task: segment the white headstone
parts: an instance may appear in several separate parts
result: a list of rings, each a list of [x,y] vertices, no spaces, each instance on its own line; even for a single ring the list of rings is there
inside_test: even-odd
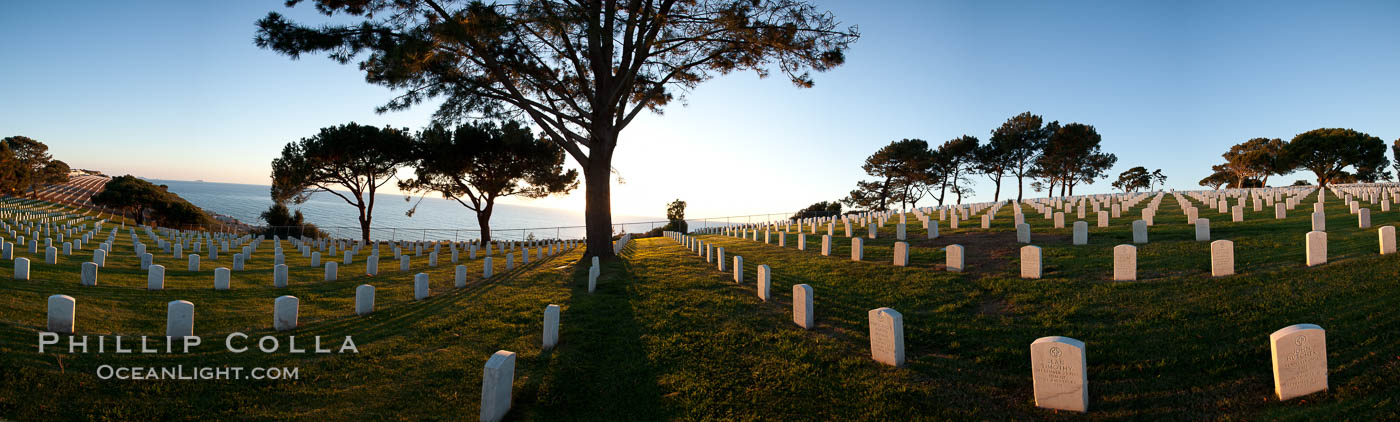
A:
[[[288,281],[288,267],[284,264],[279,264],[274,267],[274,287],[279,288],[283,288],[287,287]]]
[[[1086,412],[1088,400],[1085,346],[1083,342],[1072,338],[1056,336],[1038,338],[1030,346],[1035,403],[1037,407],[1069,411]]]
[[[454,286],[457,288],[462,288],[466,287],[467,277],[467,267],[464,265],[456,265],[454,268]]]
[[[1396,232],[1394,226],[1381,226],[1378,231],[1379,238],[1380,254],[1385,255],[1396,253]]]
[[[414,300],[419,301],[424,300],[430,296],[429,275],[426,273],[419,273],[414,276]]]
[[[503,419],[511,407],[511,401],[516,353],[502,350],[496,352],[488,359],[483,370],[482,395],[480,410],[480,422],[497,422]]]
[[[214,270],[214,286],[215,290],[228,290],[230,287],[231,273],[229,268],[219,267]]]
[[[97,279],[99,266],[95,263],[91,262],[86,262],[82,264],[81,273],[81,284],[85,286],[93,286],[97,285]]]
[[[542,344],[542,350],[550,350],[558,343],[560,315],[560,307],[554,304],[550,304],[545,308],[544,313]]]
[[[338,263],[333,261],[327,261],[324,266],[324,281],[336,281],[338,278]]]
[[[1359,228],[1365,229],[1371,227],[1371,217],[1369,208],[1360,208],[1358,211],[1358,220]]]
[[[884,307],[868,311],[870,345],[872,358],[878,362],[893,366],[903,366],[905,357],[904,348],[904,339],[902,321],[902,314],[892,309]]]
[[[1325,331],[1319,326],[1312,324],[1297,324],[1278,330],[1270,335],[1273,379],[1276,394],[1280,400],[1287,400],[1328,389],[1327,349]]]
[[[298,323],[299,300],[295,296],[285,295],[275,299],[274,306],[274,330],[279,331],[290,330],[296,328]]]
[[[165,269],[162,265],[151,265],[148,269],[148,290],[163,290],[164,275]]]
[[[944,248],[945,256],[945,269],[948,271],[957,272],[961,272],[965,270],[964,247],[957,244],[951,244]]]
[[[356,315],[365,315],[373,312],[375,301],[375,289],[372,285],[366,284],[362,284],[356,288],[355,299],[355,311]]]
[[[1234,274],[1234,253],[1233,242],[1229,240],[1218,240],[1211,243],[1211,265],[1213,277],[1220,277]]]
[[[811,329],[815,326],[814,321],[814,309],[813,305],[814,297],[814,293],[812,287],[806,284],[793,285],[793,322],[805,329]]]
[[[1327,236],[1326,232],[1320,231],[1311,231],[1306,234],[1306,242],[1305,249],[1307,266],[1313,266],[1325,264],[1327,260]]]
[[[1203,218],[1199,218],[1195,220],[1195,241],[1210,241],[1211,236],[1210,233],[1210,223],[1209,219]]]
[[[1114,258],[1113,281],[1132,281],[1137,280],[1137,250],[1136,246],[1124,244],[1115,246],[1113,250]]]
[[[1086,245],[1088,236],[1088,226],[1087,222],[1081,221],[1077,221],[1073,223],[1072,245]]]
[[[909,262],[909,245],[905,242],[899,241],[901,242],[895,242],[894,247],[894,260],[893,264],[896,266],[907,266]]]
[[[756,293],[761,300],[768,301],[771,297],[771,269],[767,264],[757,266],[757,280]]]
[[[1311,215],[1312,227],[1312,231],[1325,232],[1326,230],[1326,222],[1324,214],[1315,212]]]
[[[1022,223],[1016,225],[1016,235],[1018,243],[1023,243],[1027,244],[1031,243],[1031,235],[1030,228],[1029,224]]]
[[[187,271],[194,272],[200,271],[200,255],[196,254],[189,254],[187,260]]]
[[[743,284],[743,257],[737,255],[733,257],[733,266],[732,270],[733,276],[733,280],[737,283]]]
[[[193,336],[194,310],[194,306],[191,302],[182,300],[168,302],[167,309],[167,316],[166,337],[180,338]]]
[[[14,261],[13,278],[17,280],[30,280],[30,261],[26,258],[16,258]]]
[[[830,256],[832,251],[831,235],[823,235],[822,239],[821,254],[824,256]]]
[[[858,237],[851,239],[851,261],[861,261],[863,258],[863,239]]]
[[[1042,256],[1042,252],[1040,247],[1031,245],[1020,247],[1020,274],[1021,278],[1034,279],[1041,279],[1043,269],[1041,260]]]
[[[70,296],[56,294],[48,297],[47,310],[47,331],[55,333],[73,334],[75,325],[75,299]]]
[[[1143,244],[1148,243],[1147,223],[1143,220],[1135,220],[1132,224],[1132,235],[1134,244]]]

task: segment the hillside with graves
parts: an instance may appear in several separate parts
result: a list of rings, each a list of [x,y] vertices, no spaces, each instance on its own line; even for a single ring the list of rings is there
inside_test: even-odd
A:
[[[517,241],[407,241],[261,237],[235,232],[185,231],[149,226],[65,203],[12,198],[0,199],[0,368],[0,414],[8,418],[193,419],[458,418],[502,419],[851,419],[1396,419],[1400,372],[1395,224],[1400,220],[1394,183],[1198,191],[1161,191],[1043,198],[736,224],[647,238],[615,238],[619,260],[584,260],[579,238]]]

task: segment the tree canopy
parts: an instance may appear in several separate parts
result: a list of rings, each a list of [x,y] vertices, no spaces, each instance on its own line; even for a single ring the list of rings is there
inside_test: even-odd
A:
[[[1244,187],[1251,179],[1258,180],[1260,184],[1266,184],[1268,178],[1272,175],[1279,175],[1289,172],[1292,168],[1286,168],[1283,152],[1285,144],[1281,139],[1254,138],[1233,146],[1221,156],[1226,160],[1223,168],[1234,177],[1230,184],[1233,187]]]
[[[957,197],[957,203],[961,203],[963,194],[968,193],[967,186],[970,182],[967,176],[976,171],[975,156],[979,146],[979,141],[975,136],[964,135],[945,142],[939,146],[937,150],[927,157],[930,161],[924,180],[930,189],[936,184],[940,191],[935,198],[941,206],[945,201],[946,189],[951,186],[953,192]]]
[[[115,177],[105,185],[103,191],[91,197],[91,201],[97,205],[124,211],[139,224],[149,224],[174,228],[198,225],[211,224],[212,220],[202,210],[171,192],[163,185],[158,186],[146,181],[130,175]]]
[[[499,125],[488,121],[461,125],[454,129],[438,124],[420,132],[410,148],[411,163],[415,168],[415,177],[399,182],[400,189],[410,192],[437,192],[447,199],[456,201],[476,214],[483,242],[492,240],[489,222],[497,200],[506,197],[542,198],[554,194],[564,194],[577,187],[578,171],[564,168],[564,151],[552,142],[536,137],[528,127],[516,121],[509,121]]]
[[[1396,158],[1393,164],[1395,168],[1396,172],[1396,177],[1400,179],[1400,138],[1397,138],[1394,142],[1392,146],[1392,156]]]
[[[1321,128],[1299,134],[1283,148],[1283,157],[1284,167],[1291,169],[1307,169],[1315,174],[1319,186],[1325,187],[1328,183],[1340,180],[1355,180],[1363,182],[1374,182],[1378,180],[1390,180],[1390,174],[1386,168],[1391,164],[1385,155],[1385,144],[1381,139],[1352,129]]]
[[[1008,119],[1003,125],[992,131],[987,147],[978,155],[980,168],[998,170],[997,175],[994,179],[996,186],[995,200],[999,200],[1002,173],[1008,173],[1016,177],[1018,188],[1017,201],[1023,200],[1024,178],[1033,175],[1036,163],[1051,135],[1059,130],[1059,122],[1044,123],[1041,116],[1025,112]]]
[[[0,161],[5,164],[0,170],[0,192],[14,194],[27,191],[32,195],[37,193],[39,185],[49,183],[62,183],[67,180],[68,166],[63,162],[54,160],[48,151],[49,147],[40,141],[24,136],[13,136],[0,139]]]
[[[1197,182],[1201,186],[1219,190],[1223,186],[1228,186],[1233,182],[1237,181],[1236,176],[1223,165],[1213,165],[1213,173]]]
[[[328,25],[298,25],[274,11],[259,21],[255,44],[295,58],[307,53],[324,53],[343,64],[357,60],[369,83],[383,85],[400,93],[379,110],[402,110],[436,97],[442,100],[434,118],[446,123],[476,117],[503,119],[526,116],[580,165],[586,180],[587,256],[611,257],[610,183],[613,153],[621,133],[643,110],[657,111],[713,77],[737,71],[755,71],[760,77],[779,72],[800,88],[814,85],[809,71],[823,71],[844,63],[846,49],[859,37],[856,27],[842,29],[832,15],[800,0],[659,0],[564,2],[525,0],[495,2],[434,0],[410,1],[356,0],[314,0],[315,9],[336,22]],[[289,7],[303,1],[288,0]]]
[[[1165,183],[1166,177],[1160,169],[1149,172],[1145,167],[1137,166],[1120,173],[1118,180],[1111,185],[1126,192],[1135,192],[1139,190],[1150,191],[1154,185]]]
[[[878,179],[874,181],[859,181],[857,189],[852,191],[849,197],[843,200],[848,206],[870,210],[888,210],[891,204],[898,203],[905,205],[917,202],[923,195],[923,188],[928,181],[929,171],[935,156],[929,148],[927,142],[919,139],[902,139],[883,147],[867,158],[862,168],[869,175]]]
[[[292,237],[321,238],[324,234],[313,224],[306,222],[304,216],[300,210],[291,211],[284,202],[275,202],[270,207],[259,215],[259,219],[267,223],[267,228],[261,231],[263,237],[279,236],[284,237]]]
[[[840,215],[842,212],[842,205],[840,201],[821,201],[808,206],[794,214],[791,219],[799,219],[819,217],[826,217]]]
[[[409,162],[412,157],[407,153],[414,140],[405,129],[381,128],[353,123],[324,128],[317,134],[286,145],[280,156],[272,161],[272,180],[271,195],[274,202],[292,201],[297,204],[304,203],[313,193],[322,192],[332,194],[358,209],[362,240],[369,241],[376,190],[393,179],[400,167]],[[339,189],[347,190],[349,195],[342,193]]]
[[[1056,129],[1047,140],[1044,150],[1036,161],[1032,174],[1046,180],[1052,197],[1056,185],[1060,185],[1060,196],[1073,195],[1073,188],[1081,183],[1090,184],[1097,179],[1107,177],[1107,172],[1117,161],[1115,154],[1103,153],[1101,149],[1102,137],[1093,126],[1079,123],[1069,123]]]

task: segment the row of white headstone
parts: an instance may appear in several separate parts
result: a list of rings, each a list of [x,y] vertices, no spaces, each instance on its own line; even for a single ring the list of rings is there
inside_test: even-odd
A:
[[[1088,410],[1087,361],[1084,342],[1068,337],[1050,336],[1037,339],[1030,344],[1034,396],[1037,407],[1083,412]],[[1325,333],[1320,327],[1310,324],[1299,324],[1280,329],[1269,336],[1276,396],[1282,401],[1328,389]],[[906,363],[902,315],[894,309],[883,307],[868,311],[869,346],[872,360],[899,368]],[[805,329],[811,329],[814,323],[812,286],[800,284],[793,286],[793,322]],[[668,237],[695,251],[708,250],[711,245],[699,238],[679,233],[671,232]],[[759,296],[766,301],[768,286],[762,280],[771,272],[760,269]],[[741,280],[738,270],[743,261],[735,259],[736,281]],[[723,248],[719,247],[721,267],[723,271]]]

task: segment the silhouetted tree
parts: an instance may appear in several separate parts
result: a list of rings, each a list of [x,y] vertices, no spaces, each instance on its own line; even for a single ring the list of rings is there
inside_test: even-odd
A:
[[[822,201],[813,204],[795,213],[790,219],[796,220],[799,219],[840,215],[842,211],[842,207],[840,201]]]
[[[14,194],[20,192],[20,179],[19,172],[22,168],[7,142],[0,141],[0,194]]]
[[[1202,179],[1198,182],[1200,186],[1209,187],[1212,189],[1220,189],[1220,187],[1229,185],[1233,182],[1237,180],[1233,174],[1227,170],[1224,170],[1224,165],[1216,165],[1212,174]]]
[[[1134,192],[1140,189],[1146,191],[1150,191],[1155,184],[1165,184],[1166,177],[1160,169],[1150,172],[1145,167],[1137,166],[1120,173],[1118,180],[1111,185],[1126,192]]]
[[[954,193],[958,198],[956,203],[960,204],[963,194],[970,192],[959,187],[959,183],[968,184],[967,176],[976,170],[976,152],[979,146],[979,140],[975,137],[966,135],[945,142],[931,155],[932,164],[927,172],[930,187],[935,184],[939,187],[939,192],[936,198],[940,206],[944,204],[947,189],[951,186]]]
[[[274,202],[291,201],[296,204],[304,203],[313,194],[319,192],[330,193],[357,208],[362,240],[368,242],[377,189],[394,179],[398,169],[412,159],[408,152],[414,140],[405,129],[381,128],[353,123],[324,128],[316,135],[287,144],[279,157],[272,161],[272,181],[271,194]],[[348,190],[348,195],[336,190],[338,188]]]
[[[1032,175],[1046,180],[1051,196],[1054,196],[1054,187],[1058,184],[1060,188],[1059,196],[1073,195],[1073,188],[1081,183],[1091,183],[1098,178],[1107,177],[1106,171],[1118,161],[1116,155],[1101,152],[1102,137],[1093,126],[1079,123],[1069,123],[1057,129],[1050,137],[1043,152],[1037,160]]]
[[[799,87],[813,86],[809,70],[823,71],[844,63],[844,52],[858,37],[855,26],[841,31],[834,17],[804,1],[698,0],[662,0],[561,2],[536,0],[490,2],[433,0],[409,1],[357,0],[314,0],[317,11],[335,17],[335,25],[298,25],[274,12],[259,21],[255,44],[296,58],[305,53],[324,53],[344,64],[367,52],[360,64],[367,81],[403,92],[379,110],[402,110],[435,97],[443,100],[434,117],[444,123],[474,116],[502,119],[525,115],[582,167],[586,185],[587,256],[611,257],[610,181],[613,155],[621,133],[642,110],[659,110],[710,77],[749,69],[763,76],[777,70]]]
[[[564,194],[577,187],[577,170],[563,170],[564,151],[550,141],[536,137],[529,128],[515,121],[508,121],[501,125],[489,122],[471,123],[452,129],[437,124],[420,133],[412,149],[416,177],[399,183],[400,189],[410,192],[437,192],[474,212],[481,231],[481,242],[491,242],[490,221],[497,199],[507,197],[541,198],[554,194]],[[410,217],[417,206],[409,211]]]
[[[998,143],[990,141],[981,145],[974,151],[973,155],[976,172],[989,178],[995,186],[994,197],[994,202],[999,201],[1002,180],[1010,163],[1005,143]]]
[[[849,206],[864,208],[870,210],[887,210],[892,203],[899,202],[902,206],[912,203],[916,203],[923,195],[924,186],[929,182],[929,170],[934,158],[925,141],[917,139],[905,139],[898,141],[893,141],[870,156],[862,167],[867,174],[879,180],[873,182],[859,181],[858,186],[844,202]]]
[[[1392,148],[1392,154],[1395,158],[1395,161],[1393,162],[1396,172],[1396,177],[1400,179],[1400,137],[1393,142]]]
[[[209,224],[211,220],[204,211],[172,193],[168,192],[167,187],[163,185],[158,186],[146,181],[130,175],[115,177],[105,185],[103,191],[91,197],[93,204],[124,211],[134,218],[137,224],[149,224],[177,228],[187,226]]]
[[[1058,121],[1045,124],[1040,116],[1025,112],[1009,119],[1000,127],[992,131],[988,149],[984,152],[983,159],[994,160],[995,163],[981,162],[980,167],[987,169],[995,166],[1017,178],[1018,202],[1023,199],[1024,178],[1031,176],[1037,160],[1044,149],[1049,137],[1059,129]],[[997,177],[997,190],[1000,191],[1000,177]],[[999,194],[994,195],[994,199],[999,199]]]
[[[1288,173],[1291,169],[1283,168],[1284,164],[1282,154],[1286,144],[1280,139],[1254,138],[1233,146],[1221,156],[1226,160],[1224,167],[1235,179],[1231,186],[1243,186],[1246,180],[1256,179],[1265,184],[1270,175]]]
[[[1322,128],[1302,133],[1296,136],[1283,148],[1284,168],[1293,169],[1301,168],[1311,171],[1316,175],[1319,187],[1325,187],[1329,183],[1342,179],[1353,177],[1358,181],[1369,182],[1390,178],[1389,171],[1384,169],[1391,164],[1386,157],[1384,141],[1376,137],[1350,129]],[[1352,168],[1355,172],[1347,172],[1346,168]]]
[[[667,205],[667,213],[668,225],[662,228],[667,231],[677,231],[683,233],[688,232],[688,225],[685,219],[685,214],[686,202],[679,199],[677,199]]]
[[[275,202],[269,208],[260,214],[259,218],[267,223],[268,227],[261,232],[263,237],[279,236],[284,237],[296,236],[317,239],[321,238],[323,233],[313,224],[306,222],[304,216],[300,210],[291,211],[283,202]]]
[[[4,143],[11,151],[14,166],[10,169],[12,173],[10,177],[15,185],[14,191],[20,191],[27,190],[28,194],[32,196],[37,194],[38,187],[49,179],[45,174],[52,157],[48,152],[49,147],[42,142],[23,136],[12,136],[0,140],[0,143]]]

